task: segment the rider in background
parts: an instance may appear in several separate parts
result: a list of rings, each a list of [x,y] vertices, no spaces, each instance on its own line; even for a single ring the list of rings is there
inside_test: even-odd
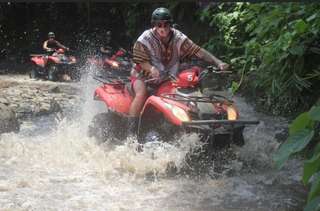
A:
[[[107,31],[106,34],[105,42],[105,46],[101,46],[100,48],[100,52],[104,54],[105,54],[110,57],[112,54],[112,50],[113,50],[111,46],[111,31]]]
[[[49,32],[48,35],[48,40],[44,41],[43,45],[43,49],[48,52],[52,52],[52,53],[56,51],[59,48],[61,48],[68,51],[69,49],[69,48],[63,45],[59,42],[56,40],[55,39],[55,34],[53,32]]]
[[[197,45],[185,35],[181,32],[173,27],[173,20],[169,10],[165,8],[158,8],[153,11],[151,19],[152,28],[143,32],[137,40],[133,48],[133,60],[137,67],[131,72],[132,85],[135,95],[130,107],[129,113],[128,126],[129,132],[133,134],[136,130],[139,115],[142,108],[147,97],[147,91],[145,81],[139,77],[141,71],[152,78],[159,78],[154,84],[159,85],[166,76],[168,72],[175,75],[179,72],[180,61],[186,58],[196,57],[210,64],[214,64],[221,70],[228,70],[229,65],[223,62],[204,49]]]

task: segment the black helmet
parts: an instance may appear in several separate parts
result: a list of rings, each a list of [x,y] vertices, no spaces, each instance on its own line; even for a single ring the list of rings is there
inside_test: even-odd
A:
[[[151,23],[153,24],[159,21],[167,21],[171,23],[173,22],[173,21],[170,11],[166,8],[160,7],[162,8],[158,8],[153,11],[151,19]]]
[[[55,36],[54,32],[49,32],[48,35],[49,38],[54,38]]]

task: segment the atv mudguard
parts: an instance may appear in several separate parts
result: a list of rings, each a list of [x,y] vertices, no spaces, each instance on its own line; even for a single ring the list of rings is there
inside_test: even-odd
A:
[[[94,95],[94,99],[98,100],[102,100],[106,105],[108,109],[114,111],[118,113],[121,113],[128,114],[130,106],[132,101],[132,97],[125,87],[125,85],[120,85],[122,84],[116,85],[105,84],[102,86],[98,87],[95,91]]]
[[[182,126],[183,122],[173,114],[172,109],[173,106],[176,106],[186,111],[190,110],[189,109],[187,106],[179,102],[173,100],[167,99],[157,96],[150,96],[146,101],[143,108],[141,112],[141,116],[143,116],[147,110],[152,109],[159,112],[163,114],[163,117],[169,121],[171,123],[178,126]]]
[[[34,64],[44,68],[45,67],[47,63],[47,59],[43,56],[35,56],[31,58],[31,60]]]

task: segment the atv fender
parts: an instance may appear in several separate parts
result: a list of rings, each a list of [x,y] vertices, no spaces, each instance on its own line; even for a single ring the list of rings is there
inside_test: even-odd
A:
[[[106,85],[99,87],[95,90],[94,97],[94,99],[103,101],[109,110],[114,111],[120,113],[128,114],[132,100],[132,98],[129,93],[125,87],[117,87],[113,85],[104,84]]]
[[[41,56],[35,56],[37,57],[32,57],[31,60],[33,64],[38,65],[39,65],[39,66],[44,68],[45,67],[47,63],[47,59],[45,57]]]
[[[144,106],[141,112],[141,116],[148,110],[153,108],[154,110],[159,112],[163,114],[164,118],[168,120],[171,123],[178,126],[182,126],[183,122],[176,116],[174,114],[172,110],[172,107],[175,106],[180,108],[184,110],[184,111],[188,111],[188,107],[183,104],[173,100],[167,99],[161,97],[155,96],[150,96],[146,101]]]

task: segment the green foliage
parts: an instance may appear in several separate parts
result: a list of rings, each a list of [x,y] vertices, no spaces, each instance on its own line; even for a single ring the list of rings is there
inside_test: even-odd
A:
[[[274,160],[278,168],[281,168],[291,155],[300,152],[305,149],[312,139],[317,143],[314,148],[311,154],[311,158],[304,161],[303,175],[302,180],[305,185],[311,184],[309,195],[308,193],[308,202],[304,210],[319,210],[320,206],[320,147],[319,136],[317,126],[320,121],[320,106],[314,106],[307,112],[300,114],[293,122],[290,126],[289,136],[285,143],[281,145],[277,152],[276,152],[274,156]]]
[[[201,14],[201,20],[208,23],[209,26],[217,29],[217,34],[213,35],[204,46],[213,52],[217,52],[224,54],[238,72],[254,80],[249,80],[248,84],[239,84],[245,86],[254,96],[258,96],[265,99],[263,106],[272,111],[279,110],[283,113],[295,112],[306,109],[316,101],[319,95],[320,68],[320,62],[319,58],[320,50],[316,41],[319,37],[320,19],[320,4],[283,3],[285,4],[266,3],[253,4],[247,3],[230,3],[228,4],[220,4],[219,7],[209,7],[203,10]],[[233,60],[230,59],[235,57],[245,61]],[[224,46],[224,48],[219,47],[219,49],[215,46]],[[257,90],[262,93],[257,93]]]
[[[290,136],[287,140],[279,149],[275,155],[274,158],[276,162],[277,167],[280,168],[283,166],[284,162],[288,160],[289,156],[304,149],[311,140],[314,134],[314,130],[303,129],[301,130],[290,135]]]
[[[317,197],[315,198],[308,203],[304,210],[305,211],[319,211],[320,209],[320,197]]]

